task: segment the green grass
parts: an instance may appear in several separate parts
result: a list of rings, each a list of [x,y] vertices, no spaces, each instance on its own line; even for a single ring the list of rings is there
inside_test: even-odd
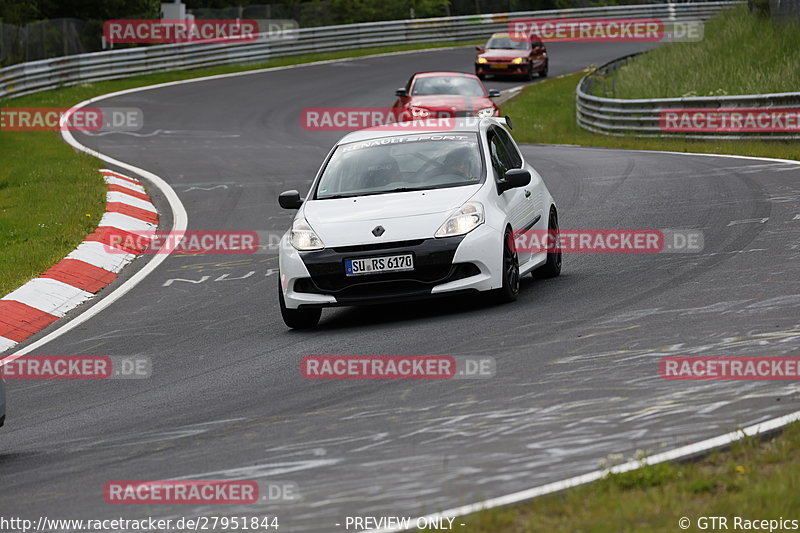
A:
[[[105,185],[97,169],[102,167],[100,162],[88,156],[76,153],[62,141],[56,132],[22,132],[0,131],[0,247],[0,296],[4,295],[41,273],[74,249],[96,226],[105,206]],[[115,91],[190,78],[349,57],[456,45],[452,43],[425,43],[411,45],[378,47],[321,54],[312,54],[282,58],[241,66],[234,65],[159,73],[131,78],[72,86],[1,101],[1,107],[54,107],[65,108],[92,97]]]
[[[552,532],[589,533],[625,533],[629,532],[672,533],[683,530],[677,525],[680,518],[689,517],[691,525],[686,531],[701,531],[697,519],[702,516],[728,516],[728,528],[733,531],[733,516],[749,519],[800,519],[800,456],[795,451],[800,448],[800,424],[796,423],[787,427],[780,436],[763,441],[749,437],[736,443],[727,451],[713,453],[697,461],[677,464],[664,463],[621,474],[612,474],[600,481],[510,507],[484,511],[456,520],[465,523],[470,533],[519,533]]]
[[[800,160],[800,142],[741,140],[734,141],[714,140],[689,140],[660,138],[614,137],[592,133],[581,128],[576,124],[575,90],[582,74],[573,74],[562,77],[551,79],[530,86],[501,107],[502,114],[510,116],[514,127],[513,132],[515,139],[519,142],[533,143],[581,145],[613,148],[732,154],[793,159]]]
[[[636,58],[613,74],[617,98],[649,98],[754,94],[782,92],[795,92],[800,90],[800,22],[775,24],[770,18],[750,15],[745,5],[734,9],[725,11],[705,25],[704,40],[692,43],[674,43],[654,49]],[[602,84],[593,86],[593,92],[602,96]]]
[[[105,202],[105,185],[97,170],[99,162],[88,156],[76,154],[52,132],[4,132],[0,133],[0,238],[3,247],[0,253],[0,295],[4,295],[57,262],[68,253],[93,230],[104,210]]]

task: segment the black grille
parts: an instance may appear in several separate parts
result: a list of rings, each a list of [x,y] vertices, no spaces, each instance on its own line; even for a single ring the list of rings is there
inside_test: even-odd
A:
[[[417,246],[423,243],[424,239],[414,240],[385,243],[378,243],[341,247],[334,247],[333,249],[335,252],[344,254],[356,252],[369,251],[373,251]]]
[[[480,273],[480,269],[472,263],[459,263],[451,266],[447,275],[432,282],[428,282],[417,279],[374,279],[379,276],[371,276],[372,280],[358,282],[339,290],[334,293],[338,302],[343,303],[354,301],[364,302],[373,299],[378,300],[401,296],[413,297],[429,294],[433,286],[440,284],[470,277]],[[325,290],[317,286],[311,278],[302,278],[295,281],[294,290],[298,292],[317,294],[331,294],[331,290]]]
[[[300,253],[311,277],[295,281],[295,291],[333,295],[340,302],[369,300],[404,295],[411,296],[427,294],[436,285],[478,273],[479,269],[473,264],[453,265],[453,258],[463,236],[438,239],[428,239],[336,248]],[[411,253],[414,257],[414,271],[408,271],[345,276],[344,260],[376,256],[376,251],[378,256]]]

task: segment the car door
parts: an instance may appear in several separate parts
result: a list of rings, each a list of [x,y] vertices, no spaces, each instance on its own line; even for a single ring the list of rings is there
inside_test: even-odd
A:
[[[496,181],[502,180],[506,171],[515,168],[521,168],[522,160],[518,153],[509,151],[507,141],[503,137],[506,132],[498,127],[492,127],[487,133],[487,139],[490,153],[491,165],[494,171]],[[527,188],[510,189],[503,192],[498,199],[498,205],[505,212],[514,232],[528,230],[531,217],[530,203],[526,194],[531,195]],[[519,261],[522,265],[529,260],[531,254],[518,251]]]
[[[547,218],[549,205],[546,205],[545,198],[546,189],[541,177],[533,167],[525,162],[518,147],[513,139],[505,130],[501,130],[501,139],[505,139],[509,151],[514,159],[515,163],[519,165],[517,168],[526,168],[531,173],[531,181],[523,190],[527,201],[529,213],[526,227],[530,229],[534,227],[541,229],[546,229],[547,225]]]

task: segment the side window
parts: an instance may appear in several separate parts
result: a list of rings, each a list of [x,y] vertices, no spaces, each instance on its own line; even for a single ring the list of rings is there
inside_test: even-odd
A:
[[[510,163],[509,169],[515,169],[522,168],[522,158],[512,140],[505,130],[499,128],[495,131],[497,136],[504,147],[508,155],[509,165]]]
[[[488,138],[491,161],[497,179],[502,179],[506,171],[514,167],[506,149],[496,130],[491,130],[488,134]]]

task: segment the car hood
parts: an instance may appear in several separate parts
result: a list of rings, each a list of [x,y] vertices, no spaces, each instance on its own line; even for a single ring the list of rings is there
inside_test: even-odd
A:
[[[428,109],[461,111],[476,111],[480,109],[493,106],[493,102],[488,97],[482,96],[442,95],[423,95],[421,96],[413,96],[410,100],[408,105],[411,106],[423,107]]]
[[[450,213],[467,201],[480,189],[481,184],[466,186],[420,191],[414,191],[348,198],[306,201],[302,212],[308,222],[327,247],[343,246],[431,238]],[[385,230],[382,236],[376,238],[371,231],[379,225]]]
[[[490,60],[510,60],[519,57],[527,57],[527,51],[521,50],[499,49],[490,49],[478,55]]]

